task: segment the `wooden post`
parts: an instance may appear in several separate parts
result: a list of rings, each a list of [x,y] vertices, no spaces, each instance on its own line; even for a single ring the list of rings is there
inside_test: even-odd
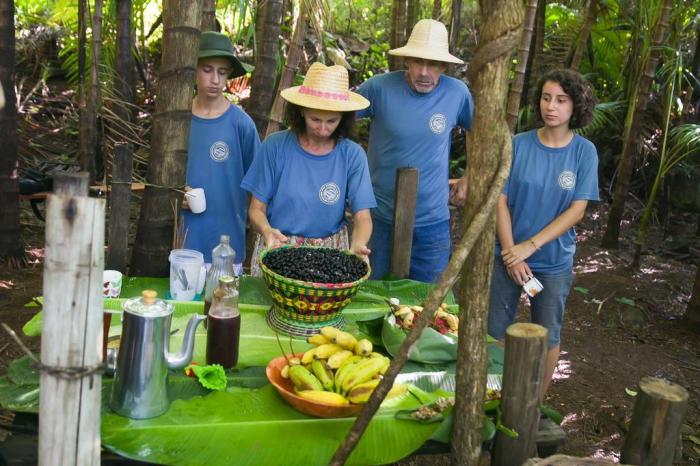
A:
[[[68,196],[88,196],[89,188],[89,173],[84,171],[83,172],[73,173],[68,173],[58,172],[53,175],[53,192],[56,194],[60,194]]]
[[[640,381],[638,394],[634,409],[629,431],[626,437],[621,453],[621,462],[644,466],[657,466],[672,465],[674,458],[674,451],[679,439],[680,427],[687,408],[689,396],[688,391],[679,385],[658,378],[646,377]]]
[[[102,274],[104,254],[104,200],[60,193],[49,195],[47,201],[45,256],[43,283],[44,302],[41,347],[40,405],[39,432],[39,466],[63,465],[98,466],[100,462],[101,357],[102,299]],[[87,193],[87,177],[81,175],[68,178],[79,183],[58,184],[57,192],[69,186]]]
[[[499,431],[496,436],[492,466],[503,466],[520,465],[535,453],[539,416],[539,406],[542,394],[542,387],[547,347],[547,330],[540,325],[528,323],[517,323],[508,327],[506,331],[504,366],[504,373],[501,403],[502,414],[501,421],[504,426],[517,432],[518,438],[511,438]]]
[[[131,185],[133,154],[132,144],[122,143],[116,143],[114,153],[112,175],[112,184],[110,194],[110,214],[106,268],[119,271],[126,275],[127,269],[128,245],[128,234],[131,194]]]
[[[391,272],[395,277],[404,278],[409,277],[416,204],[419,175],[419,169],[411,167],[397,168],[393,223],[391,265]]]

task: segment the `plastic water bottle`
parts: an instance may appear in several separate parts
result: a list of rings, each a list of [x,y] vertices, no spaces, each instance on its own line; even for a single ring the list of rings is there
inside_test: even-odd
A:
[[[213,249],[212,254],[212,265],[207,275],[205,286],[204,298],[205,306],[205,314],[208,314],[212,302],[212,298],[214,290],[219,284],[219,279],[224,276],[236,277],[234,270],[235,252],[229,243],[230,241],[229,235],[220,235],[220,244]]]

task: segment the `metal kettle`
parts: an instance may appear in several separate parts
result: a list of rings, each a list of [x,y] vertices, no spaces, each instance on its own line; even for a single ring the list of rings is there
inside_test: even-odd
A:
[[[152,290],[144,290],[141,297],[128,299],[123,305],[121,340],[118,353],[113,387],[109,406],[118,414],[135,419],[144,419],[158,416],[167,411],[169,404],[167,389],[168,369],[179,369],[185,367],[192,359],[196,326],[207,317],[200,314],[194,314],[188,322],[179,354],[169,354],[170,328],[173,310],[173,305],[157,298],[157,293]]]

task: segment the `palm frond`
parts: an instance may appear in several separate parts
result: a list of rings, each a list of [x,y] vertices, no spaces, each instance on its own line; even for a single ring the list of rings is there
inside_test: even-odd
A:
[[[580,135],[589,137],[594,134],[603,131],[609,134],[612,133],[622,134],[623,123],[628,102],[621,100],[616,101],[602,102],[597,104],[594,110],[592,121],[587,126],[575,131]]]

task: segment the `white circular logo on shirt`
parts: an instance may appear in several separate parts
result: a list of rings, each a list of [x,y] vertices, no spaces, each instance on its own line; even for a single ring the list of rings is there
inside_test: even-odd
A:
[[[210,150],[210,156],[213,161],[221,162],[227,159],[229,155],[229,147],[225,142],[221,141],[216,141],[211,145]]]
[[[429,126],[432,132],[436,134],[440,134],[444,132],[446,127],[446,116],[440,113],[436,113],[431,116],[429,123]]]
[[[565,190],[570,190],[574,188],[576,184],[576,175],[571,171],[566,170],[561,172],[558,178],[558,182],[561,188]]]
[[[323,184],[319,191],[319,198],[324,204],[331,205],[335,204],[339,200],[340,196],[340,190],[337,184],[333,182]]]

